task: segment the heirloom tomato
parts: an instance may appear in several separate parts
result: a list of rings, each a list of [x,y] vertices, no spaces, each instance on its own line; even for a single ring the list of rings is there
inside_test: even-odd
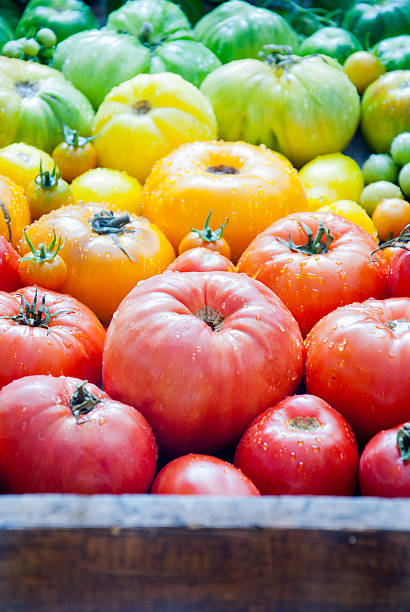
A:
[[[142,189],[139,181],[135,178],[122,171],[105,168],[96,168],[86,172],[75,178],[71,184],[74,199],[77,203],[84,202],[104,203],[109,207],[118,210],[128,211],[129,213],[140,214],[141,210],[141,199]]]
[[[235,266],[231,261],[220,253],[204,247],[196,247],[185,251],[180,255],[168,266],[167,270],[182,272],[187,272],[194,271],[198,272],[213,271],[226,271],[235,272]]]
[[[140,280],[161,272],[175,259],[175,253],[169,241],[157,227],[143,218],[121,211],[114,212],[105,208],[103,204],[88,203],[79,205],[68,205],[43,216],[27,228],[26,232],[33,245],[38,248],[40,243],[49,244],[55,232],[62,239],[63,245],[59,253],[67,267],[67,278],[59,290],[75,297],[88,306],[104,323],[108,322],[121,301]],[[19,243],[19,250],[22,255],[27,254],[30,249],[24,236]]]
[[[359,226],[336,214],[316,212],[310,213],[295,213],[276,222],[256,237],[242,255],[238,263],[237,269],[262,282],[278,295],[290,310],[298,322],[304,336],[319,319],[339,306],[373,297],[382,298],[386,297],[387,271],[387,262],[381,253],[377,253],[371,258],[372,252],[376,250],[378,245],[375,239]]]
[[[275,220],[297,210],[304,210],[307,206],[305,191],[296,171],[282,156],[263,148],[241,142],[212,141],[189,143],[175,150],[156,164],[144,185],[142,203],[144,215],[158,225],[168,237],[176,248],[191,226],[198,227],[202,225],[211,205],[214,226],[224,224],[229,219],[223,234],[231,248],[233,260],[237,260],[244,249],[255,236]]]
[[[388,198],[382,200],[377,206],[372,216],[372,220],[377,230],[378,235],[381,241],[386,241],[399,236],[406,226],[410,224],[410,204],[405,200],[398,198]]]
[[[339,200],[322,207],[316,212],[329,212],[339,215],[361,227],[377,240],[378,239],[376,227],[364,209],[357,202],[349,200]]]
[[[259,492],[249,478],[233,465],[214,456],[193,454],[192,453],[177,458],[170,462],[159,472],[154,481],[151,490],[151,494],[192,495],[252,496],[258,496]]]
[[[40,243],[38,248],[34,247],[25,232],[25,238],[31,251],[24,257],[19,259],[18,269],[22,282],[26,285],[39,285],[43,288],[58,291],[65,281],[67,276],[67,267],[63,259],[58,254],[62,247],[61,240],[61,236],[58,241],[55,232],[53,238],[48,246],[44,244]]]
[[[385,38],[401,34],[407,34],[410,30],[410,0],[359,0],[345,13],[343,21],[343,27],[356,35],[363,44],[372,45],[378,41]]]
[[[55,164],[52,171],[42,169],[41,163],[40,168],[35,180],[28,184],[26,191],[26,195],[29,206],[32,219],[37,219],[44,214],[61,207],[72,203],[73,199],[71,187],[66,181],[62,179],[60,173]]]
[[[18,378],[34,374],[45,374],[78,376],[99,384],[101,380],[101,363],[105,332],[97,317],[85,306],[70,296],[30,286],[20,289],[18,293],[10,293],[0,292],[0,388]]]
[[[359,201],[360,205],[364,208],[369,215],[373,214],[378,204],[385,199],[399,199],[404,197],[399,187],[395,184],[391,182],[383,180],[380,180],[365,186],[360,196]]]
[[[157,437],[160,450],[166,455],[174,456],[189,452],[209,453],[235,443],[254,417],[260,412],[298,388],[303,370],[302,340],[296,321],[277,296],[261,284],[246,276],[228,272],[182,272],[161,274],[147,280],[132,290],[119,307],[108,329],[103,361],[103,386],[111,396],[137,407],[149,421]]]
[[[382,40],[373,48],[373,52],[379,59],[385,67],[387,71],[400,70],[410,70],[410,35],[406,35],[396,36]]]
[[[299,47],[298,53],[303,56],[309,55],[317,53],[327,55],[336,59],[342,64],[350,55],[362,49],[362,47],[358,39],[350,32],[341,28],[335,27],[325,27],[318,30],[313,34],[304,40]]]
[[[0,391],[0,489],[6,493],[73,493],[85,495],[102,494],[147,493],[155,473],[157,457],[157,447],[151,428],[143,416],[134,408],[113,400],[95,385],[75,377],[38,375],[25,377],[9,384]]]
[[[386,69],[379,59],[372,53],[367,51],[366,51],[357,51],[347,58],[343,66],[344,71],[355,86],[359,94],[363,94],[367,87],[385,73]]]
[[[68,126],[64,126],[64,141],[57,145],[57,147],[53,150],[52,155],[60,171],[62,178],[68,182],[72,181],[78,176],[92,169],[97,167],[97,153],[93,143],[94,137],[81,137],[76,130],[71,130]]]
[[[36,179],[39,169],[41,163],[43,170],[53,171],[54,161],[47,153],[35,147],[22,142],[17,142],[0,149],[0,174],[6,176],[19,185],[26,189],[29,183]]]
[[[399,169],[396,163],[390,155],[381,153],[382,154],[374,154],[370,155],[363,165],[363,174],[366,185],[368,184],[380,181],[384,181],[394,183],[397,178]]]
[[[255,484],[263,495],[353,495],[356,487],[359,457],[356,439],[348,422],[328,404],[320,398],[309,395],[297,395],[288,397],[259,415],[244,433],[236,449],[234,462]]]
[[[360,488],[361,494],[382,497],[410,497],[410,422],[406,422],[391,429],[381,431],[370,440],[365,447],[360,460],[359,472]]]
[[[5,176],[0,176],[0,235],[4,237],[15,246],[19,240],[23,232],[24,227],[30,223],[30,212],[28,203],[24,194],[24,189]]]
[[[385,300],[370,299],[360,303],[354,303],[335,310],[319,321],[306,338],[306,388],[308,392],[316,395],[328,402],[348,420],[359,439],[364,442],[382,429],[392,427],[409,418],[410,402],[410,298],[390,298]]]
[[[100,166],[126,171],[143,183],[155,162],[181,144],[198,140],[208,140],[216,137],[217,129],[215,117],[209,100],[198,89],[178,75],[166,72],[151,75],[141,74],[115,87],[105,98],[97,112],[93,127],[93,133],[98,136],[95,141]]]
[[[12,246],[10,242],[6,240],[3,236],[0,236],[0,291],[4,291],[9,292],[17,290],[17,288],[21,286],[22,282],[18,271],[19,263],[18,265],[19,256]]]

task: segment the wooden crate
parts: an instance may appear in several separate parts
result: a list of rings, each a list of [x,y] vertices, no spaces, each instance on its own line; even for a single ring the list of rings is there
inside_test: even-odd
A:
[[[121,496],[24,495],[0,497],[0,612],[377,612],[410,612],[410,499],[307,497],[218,498],[186,496]]]

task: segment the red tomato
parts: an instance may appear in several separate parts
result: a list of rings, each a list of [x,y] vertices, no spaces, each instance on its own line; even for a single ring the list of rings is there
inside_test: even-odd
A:
[[[403,248],[396,249],[397,251],[390,264],[388,283],[388,294],[394,297],[410,297],[410,243],[406,250]]]
[[[155,478],[151,491],[154,494],[210,495],[239,496],[259,496],[259,492],[253,483],[238,469],[231,464],[216,457],[204,455],[190,454],[176,458],[166,465]]]
[[[323,318],[312,330],[306,339],[306,388],[308,392],[316,395],[328,402],[348,420],[359,438],[365,442],[376,433],[410,418],[410,298],[392,298],[384,300],[369,300],[340,308]]]
[[[320,398],[309,395],[298,395],[287,398],[258,416],[243,435],[236,450],[234,463],[254,482],[262,494],[269,495],[295,494],[312,495],[352,495],[356,487],[359,458],[356,440],[351,428],[345,419]]]
[[[72,297],[34,287],[25,287],[17,293],[0,292],[0,388],[14,380],[31,374],[46,374],[74,376],[84,378],[97,384],[101,382],[101,366],[105,332],[103,327],[95,315],[85,306]]]
[[[298,388],[303,369],[302,340],[297,323],[276,295],[261,284],[246,276],[228,272],[183,272],[161,274],[144,281],[130,292],[118,309],[108,329],[103,361],[104,388],[111,396],[137,407],[149,421],[157,438],[160,450],[168,456],[196,452],[209,454],[237,441],[244,430],[256,415]]]
[[[38,375],[25,377],[11,383],[0,391],[0,485],[3,491],[9,493],[62,493],[95,494],[145,493],[149,489],[156,470],[157,449],[153,433],[145,418],[134,408],[114,401],[96,386],[76,378]]]
[[[381,431],[370,440],[366,446],[360,459],[359,474],[360,488],[362,495],[367,495],[383,497],[410,497],[410,423],[405,423],[391,429]]]
[[[226,271],[235,272],[235,267],[231,261],[224,256],[217,252],[204,247],[198,247],[185,251],[180,255],[169,265],[167,269],[173,271],[185,272],[192,271]]]
[[[244,272],[262,282],[274,291],[289,308],[299,324],[304,336],[320,318],[340,306],[372,297],[379,298],[386,298],[387,270],[387,262],[383,254],[379,252],[370,257],[377,247],[375,239],[357,225],[338,215],[320,212],[311,213],[303,212],[290,215],[276,222],[254,239],[238,261],[237,272]]]
[[[18,271],[18,267],[19,255],[8,241],[2,236],[0,236],[0,291],[14,291],[22,285],[22,283]]]

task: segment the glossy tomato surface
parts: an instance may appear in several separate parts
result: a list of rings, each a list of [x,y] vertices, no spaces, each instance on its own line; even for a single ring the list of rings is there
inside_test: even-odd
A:
[[[410,247],[407,247],[409,251],[401,248],[395,249],[396,253],[393,258],[390,264],[388,283],[388,291],[390,296],[397,297],[410,297]]]
[[[76,378],[44,376],[27,376],[6,386],[0,392],[0,487],[6,493],[62,493],[95,494],[146,493],[150,486],[156,469],[157,449],[153,433],[145,418],[134,408],[114,401],[96,386]]]
[[[314,212],[310,213],[295,213],[276,222],[254,239],[239,260],[237,269],[262,282],[275,292],[288,307],[298,322],[304,336],[319,319],[339,306],[356,301],[361,301],[371,297],[386,298],[387,271],[387,263],[383,254],[377,253],[371,259],[371,255],[378,245],[376,240],[360,227],[338,215],[330,213]],[[303,249],[309,240],[313,241],[322,227],[329,232],[329,242],[325,249],[327,238],[324,233],[315,252],[308,252]],[[308,231],[312,234],[311,240],[308,235]]]
[[[0,236],[0,291],[15,291],[22,283],[18,271],[19,263],[18,265],[19,255],[8,241],[2,236]]]
[[[235,266],[229,259],[218,252],[210,250],[209,248],[201,247],[197,247],[185,251],[180,255],[169,265],[167,269],[173,271],[185,272],[196,271],[200,272],[204,271],[226,271],[235,272]]]
[[[360,488],[362,495],[367,495],[383,497],[410,497],[410,423],[404,423],[391,429],[381,431],[368,442],[361,456],[359,470]],[[401,439],[401,450],[397,442]]]
[[[189,454],[177,458],[166,465],[155,478],[151,491],[154,494],[171,494],[241,496],[258,496],[259,492],[253,483],[237,468],[227,462],[212,456],[193,454]]]
[[[18,293],[0,292],[0,388],[16,379],[29,375],[40,374],[64,375],[84,378],[99,385],[101,378],[101,366],[105,332],[103,327],[95,315],[85,306],[70,296],[31,286],[20,289]]]
[[[143,282],[130,293],[117,310],[109,327],[104,351],[103,366],[104,389],[112,396],[141,410],[152,426],[162,453],[174,456],[190,452],[211,453],[237,441],[244,430],[256,415],[298,388],[303,370],[302,339],[296,322],[288,310],[270,290],[247,276],[228,272],[183,272],[158,275]]]
[[[353,495],[356,485],[359,456],[356,442],[352,429],[345,419],[324,401],[311,395],[295,395],[287,398],[257,417],[243,435],[236,450],[234,463],[254,482],[262,494],[269,495],[295,494],[312,495]]]
[[[312,330],[306,339],[306,388],[308,392],[316,395],[328,402],[349,421],[359,439],[364,442],[381,430],[392,427],[410,418],[410,298],[391,298],[384,300],[368,300],[362,303],[355,303],[338,309],[322,319]]]

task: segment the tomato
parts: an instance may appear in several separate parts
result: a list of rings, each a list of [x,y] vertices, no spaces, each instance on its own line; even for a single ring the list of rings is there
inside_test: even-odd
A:
[[[23,232],[24,227],[30,223],[30,213],[29,206],[22,188],[11,180],[4,176],[0,176],[0,236],[4,236],[15,247]]]
[[[136,409],[113,400],[96,386],[74,377],[57,377],[39,375],[25,377],[9,384],[0,391],[0,488],[7,493],[55,493],[102,494],[147,493],[155,473],[157,454],[157,448],[151,428],[144,418]]]
[[[156,164],[144,185],[142,203],[144,215],[158,225],[168,237],[176,248],[191,226],[198,227],[202,225],[212,203],[213,224],[221,225],[229,218],[223,235],[231,247],[233,261],[237,260],[242,252],[253,238],[275,220],[291,212],[306,209],[307,202],[304,188],[296,172],[283,157],[263,148],[241,142],[198,142],[181,146]]]
[[[97,167],[97,152],[92,141],[94,137],[81,137],[76,130],[71,130],[68,126],[64,126],[64,141],[58,144],[51,154],[60,170],[63,179],[70,182],[78,176],[89,170]]]
[[[123,170],[143,183],[150,172],[155,162],[183,143],[199,140],[209,140],[216,137],[217,129],[216,120],[209,100],[193,85],[178,75],[167,72],[149,75],[140,74],[114,88],[106,97],[98,109],[93,126],[93,134],[99,136],[95,141],[100,166]]]
[[[410,198],[410,163],[407,163],[400,171],[398,179],[399,185],[402,191],[406,197]]]
[[[402,199],[396,198],[388,198],[382,200],[376,207],[375,211],[373,212],[372,219],[378,233],[380,240],[385,241],[398,236],[407,225],[410,224],[410,204]]]
[[[243,272],[265,284],[277,294],[290,310],[298,322],[303,336],[307,333],[319,319],[339,306],[371,297],[383,298],[386,294],[387,274],[387,263],[383,255],[376,253],[372,260],[370,256],[377,247],[377,242],[363,229],[338,215],[330,213],[312,212],[314,213],[296,213],[278,221],[256,237],[243,254],[237,265],[238,272]]]
[[[21,279],[18,270],[18,264],[19,256],[10,243],[2,236],[0,236],[0,291],[14,291],[21,286]]]
[[[167,270],[183,272],[195,271],[199,272],[206,271],[224,271],[235,272],[235,266],[229,259],[217,252],[204,247],[197,247],[185,251],[180,255],[168,266]]]
[[[304,166],[299,172],[299,176],[307,191],[309,202],[309,209],[316,210],[320,207],[342,199],[357,201],[359,198],[364,186],[364,181],[362,172],[358,164],[351,157],[338,153],[337,153],[317,157]]]
[[[25,232],[25,237],[31,252],[30,252],[23,258],[19,258],[18,269],[21,279],[25,285],[39,285],[43,288],[55,291],[60,289],[67,277],[67,267],[63,259],[58,254],[62,247],[61,240],[61,236],[56,246],[56,233],[48,246],[40,242],[38,249],[34,247]]]
[[[190,454],[178,457],[169,463],[159,472],[154,481],[151,490],[151,494],[192,495],[252,496],[258,496],[259,492],[255,486],[240,470],[229,463],[213,456]]]
[[[141,202],[142,188],[138,180],[124,172],[106,168],[97,168],[88,171],[74,179],[71,184],[74,200],[77,202],[93,202],[104,203],[108,206],[118,210],[128,211],[128,213],[141,214]]]
[[[314,495],[351,495],[355,492],[359,459],[357,444],[352,429],[344,418],[323,400],[311,395],[296,395],[285,399],[259,415],[245,432],[236,449],[234,463],[256,484],[262,495],[286,495],[291,494]]]
[[[358,39],[350,32],[342,28],[334,27],[325,27],[319,29],[310,36],[302,41],[299,47],[298,54],[303,56],[317,53],[326,55],[337,59],[342,64],[348,57],[362,48]]]
[[[388,294],[394,297],[406,297],[410,298],[410,250],[407,246],[407,250],[403,248],[399,248],[396,253],[391,262],[390,267],[388,283]]]
[[[104,388],[112,397],[138,407],[153,427],[161,451],[166,455],[175,455],[191,452],[210,453],[237,441],[244,430],[258,413],[297,389],[302,375],[303,363],[301,335],[296,322],[277,296],[264,286],[243,275],[227,272],[183,272],[158,275],[145,281],[135,288],[120,305],[108,329],[104,355],[103,374]]]
[[[223,232],[228,220],[227,218],[224,224],[222,224],[218,230],[213,231],[209,225],[209,220],[212,213],[211,209],[206,219],[202,230],[194,229],[182,239],[178,247],[178,251],[179,255],[190,249],[200,247],[204,247],[219,253],[229,259],[231,256],[231,250],[229,245],[223,236]]]
[[[121,301],[140,280],[161,272],[175,259],[174,250],[165,236],[156,226],[145,219],[125,212],[117,212],[109,211],[101,204],[88,203],[63,207],[43,216],[27,228],[27,234],[31,242],[38,248],[40,243],[47,244],[53,237],[53,231],[59,236],[64,244],[59,253],[68,268],[66,280],[59,290],[64,293],[68,293],[88,306],[104,323],[108,322]],[[19,251],[24,256],[30,249],[24,237],[19,244]]]
[[[17,293],[0,292],[0,388],[18,378],[34,374],[45,374],[79,376],[97,384],[101,381],[101,363],[105,332],[95,315],[85,306],[72,297],[34,287],[24,287]]]
[[[378,238],[376,228],[364,209],[357,202],[349,200],[339,200],[322,207],[317,212],[328,212],[340,215],[341,216],[362,228],[377,240]]]
[[[361,493],[366,496],[389,497],[410,497],[410,423],[404,423],[393,428],[381,431],[368,442],[360,458],[359,475]]]
[[[315,326],[306,339],[306,388],[308,392],[317,395],[328,402],[348,420],[361,441],[366,441],[375,433],[398,424],[409,417],[410,393],[409,365],[410,361],[410,298],[392,298],[384,300],[369,300],[344,306],[326,316]]]
[[[398,174],[398,166],[390,155],[381,153],[382,154],[374,154],[370,155],[363,165],[363,174],[366,184],[373,183],[379,181],[384,181],[392,183],[396,181]]]
[[[386,69],[378,57],[368,51],[357,51],[349,56],[344,63],[344,71],[355,86],[359,94],[363,94],[367,87],[385,73]]]
[[[52,171],[43,170],[40,163],[40,170],[34,181],[27,185],[26,194],[30,209],[32,219],[37,219],[44,214],[61,207],[72,203],[72,192],[70,187],[67,182],[61,179],[60,173],[55,164]]]
[[[17,142],[0,149],[0,174],[6,176],[19,185],[26,189],[29,183],[35,180],[41,163],[43,169],[52,172],[54,165],[53,159],[45,152],[35,147],[22,142]]]
[[[360,205],[364,208],[369,215],[373,214],[378,204],[384,199],[391,198],[400,199],[404,197],[399,187],[395,184],[387,181],[381,180],[382,181],[377,181],[366,186],[361,193],[359,200]]]
[[[410,162],[410,132],[404,132],[397,135],[393,140],[391,144],[390,151],[391,156],[398,165],[403,166]]]

